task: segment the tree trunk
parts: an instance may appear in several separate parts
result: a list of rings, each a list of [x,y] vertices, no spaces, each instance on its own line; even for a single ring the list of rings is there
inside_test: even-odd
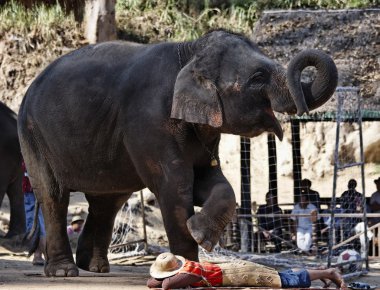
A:
[[[112,40],[116,40],[116,29],[115,12],[115,8],[116,0],[86,0],[85,9],[85,34],[86,38],[90,43],[94,43]]]

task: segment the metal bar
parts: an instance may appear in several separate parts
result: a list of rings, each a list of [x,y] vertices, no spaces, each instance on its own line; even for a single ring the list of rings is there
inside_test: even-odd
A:
[[[131,244],[139,243],[141,242],[145,242],[145,240],[143,239],[139,239],[141,240],[137,240],[124,243],[114,245],[110,246],[109,245],[109,249],[117,248],[120,247],[125,246]]]
[[[251,143],[249,138],[245,137],[240,137],[240,145],[241,147],[240,152],[240,156],[241,188],[241,203],[240,212],[244,214],[252,213],[251,196],[251,180],[250,145]],[[242,251],[249,251],[251,247],[251,242],[249,238],[252,234],[252,217],[250,216],[240,220],[241,229],[241,237],[246,231],[247,237],[246,239],[241,239],[240,243]]]
[[[337,174],[339,163],[339,139],[340,133],[341,113],[342,103],[343,103],[341,95],[338,92],[337,96],[338,102],[337,119],[336,134],[336,138],[334,156],[334,162],[333,185],[333,191],[331,203],[331,228],[335,228],[335,223],[334,212],[336,205],[336,196],[337,178]],[[332,258],[333,250],[332,248],[335,241],[331,240],[333,239],[333,235],[332,231],[329,231],[328,255],[327,268],[331,267],[331,262]]]
[[[311,217],[310,214],[278,214],[274,213],[272,214],[248,214],[250,215],[239,214],[238,217],[248,217],[246,216],[253,217]],[[363,217],[363,213],[335,213],[334,217],[359,217],[357,218]],[[366,216],[371,218],[374,217],[380,217],[380,213],[367,213]],[[329,213],[318,213],[318,217],[328,217],[332,215]]]
[[[269,234],[275,238],[280,240],[291,246],[292,248],[297,249],[297,246],[294,245],[290,242],[272,233],[268,232]],[[258,226],[260,231],[265,231],[265,229],[259,226]],[[259,233],[260,235],[260,232]]]
[[[359,118],[358,117],[359,129],[360,151],[361,174],[363,201],[363,216],[364,228],[364,232],[367,233],[367,212],[366,207],[365,188],[365,184],[364,165],[364,161],[363,142],[362,121],[362,99],[360,95],[359,91],[357,92],[358,102],[358,109],[357,107]],[[366,270],[369,271],[369,262],[368,257],[369,243],[368,236],[369,235],[365,234],[365,252],[366,266]]]
[[[353,167],[358,166],[363,166],[364,164],[364,162],[355,162],[357,163],[352,163],[344,165],[338,166],[339,171],[340,170]]]

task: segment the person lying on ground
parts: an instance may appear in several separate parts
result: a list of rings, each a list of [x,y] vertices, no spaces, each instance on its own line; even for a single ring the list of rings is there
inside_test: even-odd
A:
[[[272,268],[248,261],[238,260],[219,264],[215,264],[207,262],[197,262],[188,260],[181,256],[175,255],[171,253],[162,253],[156,259],[150,269],[151,278],[147,282],[147,287],[152,288],[174,289],[178,288],[193,287],[231,286],[283,288],[306,288],[310,287],[312,281],[320,279],[328,288],[330,284],[326,281],[328,280],[336,284],[337,288],[346,289],[346,285],[339,271],[335,268],[323,269],[295,269],[279,272]]]

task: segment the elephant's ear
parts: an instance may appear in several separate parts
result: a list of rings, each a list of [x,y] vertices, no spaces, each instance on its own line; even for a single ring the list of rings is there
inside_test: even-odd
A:
[[[221,127],[223,120],[221,105],[217,94],[217,90],[213,81],[208,78],[198,69],[197,61],[197,57],[196,57],[179,72],[175,84],[173,101],[171,113],[171,118],[181,119],[191,123],[207,124],[213,127]]]

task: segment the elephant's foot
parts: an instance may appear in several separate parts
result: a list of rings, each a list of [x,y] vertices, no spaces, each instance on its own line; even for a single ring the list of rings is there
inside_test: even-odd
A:
[[[107,257],[96,256],[92,256],[87,252],[81,253],[80,255],[77,251],[76,262],[77,266],[82,269],[87,271],[94,272],[103,273],[107,273],[111,270],[110,269],[109,263]]]
[[[190,233],[196,242],[205,249],[210,252],[212,251],[213,247],[217,244],[222,233],[219,226],[216,225],[214,221],[213,221],[208,217],[204,214],[200,213],[197,213],[187,220],[187,226]]]
[[[51,276],[66,277],[64,276],[71,277],[75,277],[79,275],[79,271],[77,266],[73,262],[69,261],[61,262],[57,263],[48,261],[45,265],[44,271],[46,276]]]

